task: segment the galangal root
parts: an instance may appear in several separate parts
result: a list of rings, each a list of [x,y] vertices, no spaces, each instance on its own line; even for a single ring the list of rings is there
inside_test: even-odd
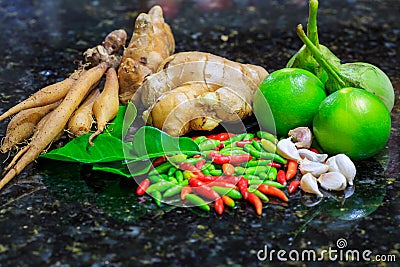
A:
[[[148,77],[136,93],[134,102],[138,107],[142,106],[145,110],[143,114],[146,122],[174,136],[182,135],[192,130],[211,130],[218,126],[220,122],[236,122],[252,114],[252,106],[253,96],[260,83],[269,74],[266,70],[259,66],[235,62],[212,54],[200,52],[181,52],[173,55],[164,60],[159,67],[158,72]]]
[[[72,136],[78,136],[89,131],[84,126],[92,123],[91,108],[94,104],[96,99],[100,97],[97,87],[106,71],[110,69],[116,73],[115,69],[119,64],[121,57],[117,52],[124,47],[126,40],[126,34],[124,30],[118,30],[110,33],[105,39],[102,45],[87,50],[84,55],[88,63],[74,72],[71,76],[60,82],[44,87],[25,100],[11,108],[0,116],[0,120],[16,114],[11,120],[7,128],[6,135],[2,141],[1,152],[6,153],[24,141],[28,144],[20,149],[3,171],[4,178],[0,181],[0,189],[32,162],[48,147],[64,133],[65,127]],[[113,101],[114,108],[106,107],[104,113],[111,110],[111,116],[105,116],[106,120],[111,120],[115,113],[115,105],[117,110],[120,103]],[[106,77],[106,83],[118,84],[117,75]],[[114,91],[114,99],[118,99],[118,90]],[[103,128],[104,118],[101,124]],[[85,112],[91,115],[84,114]]]

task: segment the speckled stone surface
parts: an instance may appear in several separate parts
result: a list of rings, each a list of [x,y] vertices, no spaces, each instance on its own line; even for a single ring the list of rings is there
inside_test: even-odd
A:
[[[357,163],[358,174],[355,194],[340,209],[340,203],[329,198],[311,208],[304,205],[299,194],[293,196],[286,207],[272,200],[264,209],[262,217],[257,217],[250,205],[242,203],[235,209],[218,216],[214,212],[206,213],[193,209],[174,208],[165,205],[158,209],[151,200],[134,196],[134,183],[120,177],[90,171],[77,165],[40,160],[28,168],[0,193],[0,266],[288,266],[348,266],[398,266],[400,261],[400,210],[399,115],[400,67],[399,63],[400,3],[396,0],[373,1],[367,0],[340,0],[336,1],[321,1],[318,20],[320,42],[329,47],[343,62],[362,61],[377,65],[388,74],[396,90],[396,102],[392,114],[392,132],[387,146],[377,157]],[[43,86],[62,79],[75,69],[83,51],[99,43],[109,31],[123,27],[131,35],[134,18],[158,1],[108,1],[44,0],[38,1],[0,0],[0,31],[3,37],[0,43],[0,113]],[[178,51],[198,50],[211,52],[239,61],[263,65],[270,71],[282,68],[301,45],[295,33],[295,26],[299,23],[306,24],[308,9],[306,0],[276,1],[231,1],[223,0],[211,10],[197,4],[204,1],[163,1],[167,19],[174,33]],[[274,254],[272,259],[261,260],[256,256],[265,250],[312,251],[325,260],[283,261]],[[336,248],[340,251],[356,250],[360,253],[370,249],[371,259],[378,255],[385,256],[388,261],[396,258],[397,262],[383,262],[341,258],[331,259],[321,252]],[[4,135],[7,121],[0,123],[0,136]],[[340,249],[338,239],[348,243]],[[0,161],[7,160],[3,154]]]

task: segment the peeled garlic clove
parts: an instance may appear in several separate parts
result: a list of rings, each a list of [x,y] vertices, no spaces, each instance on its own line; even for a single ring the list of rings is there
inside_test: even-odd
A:
[[[338,154],[334,156],[329,158],[326,163],[329,167],[329,171],[334,171],[339,172],[345,176],[347,181],[349,185],[353,185],[353,181],[356,175],[356,168],[354,164],[348,156],[344,154]]]
[[[326,173],[330,167],[325,164],[319,162],[315,162],[311,161],[306,158],[306,159],[300,161],[299,167],[300,171],[302,174],[311,173],[312,175],[317,177],[324,173]]]
[[[288,135],[293,138],[294,143],[295,141],[295,146],[298,148],[310,148],[312,143],[312,135],[311,130],[307,127],[298,127],[289,131]]]
[[[323,162],[327,159],[328,155],[326,154],[319,154],[312,151],[311,150],[302,148],[303,149],[298,149],[298,152],[301,158],[306,158],[311,161],[316,162]]]
[[[287,159],[300,160],[301,160],[300,156],[296,148],[295,144],[291,141],[291,137],[288,138],[280,140],[277,144],[277,153],[281,156]]]
[[[323,197],[323,195],[320,191],[318,187],[317,179],[310,173],[306,173],[308,174],[303,175],[300,181],[300,186],[303,191],[308,193],[315,194],[321,197]]]
[[[347,184],[347,181],[345,176],[339,172],[327,172],[329,173],[322,174],[317,180],[320,184],[323,189],[329,190],[340,191],[345,189]]]

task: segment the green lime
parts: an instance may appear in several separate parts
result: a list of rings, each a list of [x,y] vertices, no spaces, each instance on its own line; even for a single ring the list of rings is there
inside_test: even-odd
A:
[[[389,138],[391,129],[391,122],[390,113],[384,103],[376,96],[362,89],[348,87],[337,91],[328,96],[321,104],[318,111],[313,121],[313,130],[316,140],[324,151],[329,154],[334,154],[343,153],[355,160],[365,159],[372,156],[384,147]]]
[[[291,129],[301,126],[311,126],[313,118],[318,109],[319,105],[326,97],[323,84],[315,75],[308,71],[297,68],[284,68],[271,73],[263,81],[260,85],[254,96],[253,109],[261,128],[274,133],[276,128],[276,134],[282,136],[286,136]]]

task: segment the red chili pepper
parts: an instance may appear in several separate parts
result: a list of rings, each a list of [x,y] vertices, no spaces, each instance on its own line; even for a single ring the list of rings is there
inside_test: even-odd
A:
[[[227,156],[217,153],[210,153],[209,155],[212,159],[213,162],[219,165],[221,165],[226,163],[237,164],[235,163],[247,162],[252,159],[252,156],[248,154],[243,154]]]
[[[206,162],[206,161],[207,160],[203,159],[197,162],[196,163],[195,167],[200,170],[202,169]]]
[[[262,213],[262,202],[258,196],[253,193],[248,193],[248,198],[247,198],[250,203],[252,203],[255,208],[257,215],[259,215],[259,217]]]
[[[224,141],[230,138],[230,137],[235,135],[235,134],[223,132],[224,133],[214,134],[207,136],[207,139],[212,139],[222,141]]]
[[[200,176],[195,179],[197,179],[205,183],[210,183],[216,181],[218,179],[219,179],[220,176]]]
[[[214,190],[210,187],[203,185],[202,186],[198,186],[196,187],[192,186],[192,190],[197,194],[201,196],[214,201],[220,198],[219,194]]]
[[[244,199],[247,199],[249,194],[248,189],[248,180],[243,177],[240,177],[240,178],[237,185],[239,190],[241,193]]]
[[[140,196],[145,194],[147,189],[148,188],[150,184],[150,180],[147,178],[143,180],[139,183],[139,184],[136,190],[136,194]]]
[[[192,192],[192,188],[189,186],[184,186],[183,188],[182,186],[181,194],[181,196],[180,194],[182,200],[185,200],[186,199],[186,195],[191,193]]]
[[[184,171],[189,171],[196,175],[198,176],[196,177],[200,177],[204,176],[204,175],[200,169],[196,168],[197,167],[187,162],[183,162],[179,164],[179,169],[183,170]]]
[[[287,167],[286,176],[286,180],[290,180],[291,179],[295,176],[297,172],[298,164],[297,160],[288,160]]]
[[[226,206],[232,207],[232,209],[235,205],[235,203],[233,199],[226,195],[222,195],[224,196],[221,196],[221,198]]]
[[[309,150],[315,153],[319,154],[319,151],[315,148],[310,148]]]
[[[152,165],[154,168],[160,165],[166,161],[167,159],[167,157],[165,156],[162,156],[158,157],[155,159],[154,160],[152,163]]]
[[[220,176],[216,181],[224,182],[237,185],[240,179],[239,177],[231,176]]]
[[[295,192],[300,184],[300,181],[299,180],[296,180],[292,181],[289,185],[288,190],[289,194],[291,194]]]
[[[267,195],[269,195],[277,197],[286,202],[288,201],[288,198],[283,191],[275,187],[266,185],[267,184],[261,184],[258,186],[258,190]]]
[[[217,198],[219,199],[215,200],[214,204],[214,208],[217,214],[221,215],[224,211],[224,203],[222,199],[223,198]]]
[[[266,165],[269,166],[279,169],[280,168],[282,168],[282,164],[274,162],[271,162]]]
[[[197,178],[191,178],[187,180],[189,181],[188,182],[190,186],[195,187],[199,187],[204,185],[206,184]]]
[[[234,144],[236,144],[236,146],[240,147],[244,147],[244,145],[249,144],[253,141],[251,140],[241,140],[243,141],[238,141]]]
[[[203,157],[199,154],[195,154],[197,155],[193,155],[192,158],[198,158]]]
[[[277,181],[283,185],[284,185],[288,184],[286,182],[286,176],[284,170],[279,170],[277,173]]]

